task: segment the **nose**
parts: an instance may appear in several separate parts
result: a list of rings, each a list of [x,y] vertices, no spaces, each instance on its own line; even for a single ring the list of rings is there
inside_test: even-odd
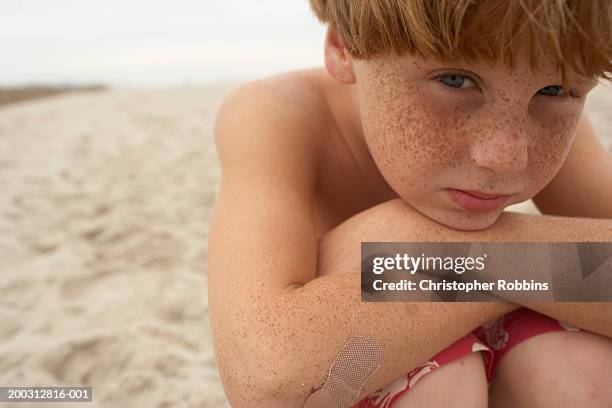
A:
[[[472,163],[480,167],[487,168],[497,173],[516,173],[525,169],[528,161],[528,144],[526,132],[523,125],[518,121],[514,121],[510,125],[501,127],[499,123],[493,126],[489,127],[490,131],[484,131],[472,146],[470,152]]]

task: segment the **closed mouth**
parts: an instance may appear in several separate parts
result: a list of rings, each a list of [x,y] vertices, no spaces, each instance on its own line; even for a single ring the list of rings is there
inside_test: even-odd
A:
[[[483,199],[492,199],[509,196],[509,194],[499,194],[501,193],[496,194],[482,193],[484,192],[465,190],[457,190],[474,196]]]

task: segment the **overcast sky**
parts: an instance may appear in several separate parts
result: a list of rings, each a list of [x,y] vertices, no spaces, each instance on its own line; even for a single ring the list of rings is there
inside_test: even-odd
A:
[[[167,85],[213,81],[221,79],[244,79],[262,76],[284,70],[322,64],[322,47],[324,28],[316,21],[308,7],[308,0],[33,0],[0,0],[0,85],[32,83],[76,83],[99,82],[123,85]]]

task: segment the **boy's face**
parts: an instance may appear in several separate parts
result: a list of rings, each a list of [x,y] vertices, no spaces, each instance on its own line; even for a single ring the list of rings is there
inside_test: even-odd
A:
[[[549,183],[558,171],[569,151],[586,96],[595,83],[571,82],[572,95],[565,96],[560,76],[552,67],[543,67],[533,74],[522,60],[511,70],[503,66],[449,64],[430,61],[411,56],[385,55],[366,60],[353,60],[353,67],[365,141],[381,173],[392,188],[409,204],[425,215],[441,223],[457,229],[471,230],[487,228],[495,222],[505,206],[529,199]],[[453,190],[509,195],[506,199],[482,200]]]

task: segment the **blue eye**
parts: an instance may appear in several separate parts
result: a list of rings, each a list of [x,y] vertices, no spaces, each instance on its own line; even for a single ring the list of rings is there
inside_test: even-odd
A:
[[[448,87],[457,89],[466,88],[476,88],[476,84],[469,77],[457,74],[452,73],[450,74],[445,74],[438,76],[439,81]]]
[[[548,86],[543,88],[539,91],[537,92],[539,93],[546,96],[562,96],[563,94],[563,88],[560,86],[553,85],[555,86]]]
[[[439,77],[440,81],[446,85],[455,88],[461,88],[467,78],[463,77],[463,76],[451,74],[446,74],[448,75],[442,75]]]

